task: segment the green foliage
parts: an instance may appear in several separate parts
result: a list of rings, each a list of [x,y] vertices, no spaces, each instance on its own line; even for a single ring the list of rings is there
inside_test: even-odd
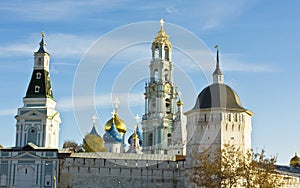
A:
[[[104,147],[104,140],[100,137],[98,135],[92,134],[87,134],[83,140],[83,147],[86,152],[103,152],[107,151],[107,148]]]
[[[0,143],[0,149],[3,148],[3,147]]]
[[[210,148],[200,153],[194,153],[193,156],[196,162],[195,166],[191,172],[189,172],[190,180],[200,187],[222,187],[227,188],[236,187],[259,188],[273,188],[280,187],[289,183],[289,179],[284,178],[284,177],[276,172],[276,157],[265,158],[264,152],[257,154],[253,153],[252,150],[247,151],[243,151],[233,145],[225,144],[222,149],[218,148],[214,149]]]

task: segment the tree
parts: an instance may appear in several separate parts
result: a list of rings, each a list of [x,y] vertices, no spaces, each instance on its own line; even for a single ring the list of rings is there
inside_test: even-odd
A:
[[[83,140],[83,148],[84,148],[86,152],[104,152],[108,150],[106,149],[108,148],[104,147],[104,140],[99,136],[95,134],[87,134]]]
[[[84,150],[82,146],[83,145],[79,145],[74,141],[68,140],[70,141],[65,141],[63,145],[63,148],[66,148],[74,150],[74,152],[83,152]]]
[[[289,183],[289,179],[284,178],[283,176],[276,172],[276,157],[266,158],[263,151],[259,154],[252,153],[252,150],[247,151],[243,151],[233,145],[225,144],[222,149],[218,148],[215,149],[209,148],[201,153],[193,154],[195,161],[195,166],[189,174],[190,176],[190,180],[200,187],[220,187],[229,188],[233,187],[262,188],[275,188]]]
[[[0,149],[3,148],[3,147],[0,143]]]

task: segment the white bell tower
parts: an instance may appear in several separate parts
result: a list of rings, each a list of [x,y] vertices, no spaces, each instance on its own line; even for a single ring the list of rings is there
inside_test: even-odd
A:
[[[55,110],[56,104],[54,99],[50,80],[49,67],[50,56],[45,49],[44,34],[42,31],[42,39],[40,43],[40,47],[38,51],[34,53],[34,66],[32,76],[27,90],[26,95],[23,99],[24,107],[18,108],[18,112],[15,117],[17,121],[16,128],[16,147],[22,147],[26,145],[30,142],[40,147],[51,148],[58,148],[59,130],[59,125],[61,121],[59,112]]]
[[[143,151],[146,153],[166,154],[168,150],[169,145],[171,145],[170,141],[172,136],[173,127],[176,111],[176,103],[178,96],[177,89],[173,81],[173,73],[172,50],[172,45],[164,29],[164,22],[161,18],[160,23],[160,29],[152,45],[152,59],[150,63],[150,81],[146,83],[145,90],[145,113],[142,120],[143,130]]]

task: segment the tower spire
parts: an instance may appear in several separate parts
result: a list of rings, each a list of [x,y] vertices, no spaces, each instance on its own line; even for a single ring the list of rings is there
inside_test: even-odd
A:
[[[97,118],[98,119],[96,115],[97,114],[93,114],[92,118],[91,116],[93,122],[93,126],[91,132],[90,130],[90,134],[94,134],[100,137],[100,136],[97,131],[95,127],[96,123]]]
[[[223,83],[224,81],[224,76],[220,68],[219,55],[219,48],[217,44],[215,47],[217,49],[216,60],[216,67],[213,73],[213,83]]]
[[[32,75],[31,80],[28,87],[25,98],[49,98],[54,99],[51,86],[49,68],[50,58],[50,54],[45,51],[45,47],[46,45],[44,41],[44,39],[45,35],[43,31],[41,34],[42,38],[40,44],[39,42],[40,47],[38,51],[34,53],[34,69]]]
[[[47,53],[45,49],[46,43],[44,42],[45,34],[46,33],[42,32],[41,33],[42,38],[40,44],[39,42],[40,46],[40,47],[38,51],[36,52],[41,53]]]

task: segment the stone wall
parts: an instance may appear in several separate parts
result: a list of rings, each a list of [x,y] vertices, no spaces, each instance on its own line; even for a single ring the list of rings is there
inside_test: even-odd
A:
[[[75,188],[84,186],[88,188],[105,187],[162,187],[166,188],[170,187],[184,187],[185,167],[184,161],[161,161],[137,160],[114,160],[91,158],[80,158],[68,157],[70,158],[60,159],[60,170],[59,187],[62,188],[70,187]]]

